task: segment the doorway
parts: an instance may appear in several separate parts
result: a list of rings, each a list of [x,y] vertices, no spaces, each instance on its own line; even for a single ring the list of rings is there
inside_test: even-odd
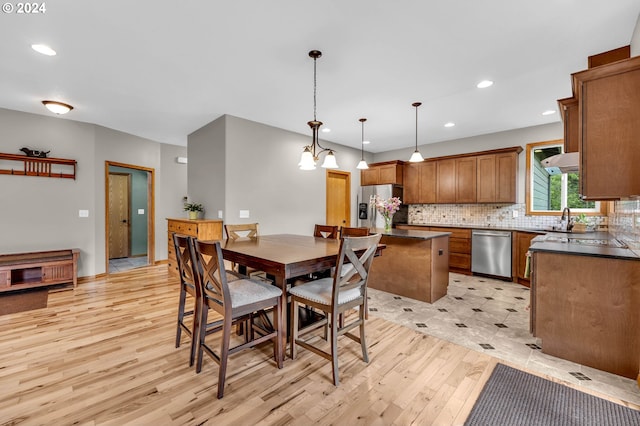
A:
[[[119,272],[155,263],[154,242],[154,169],[134,165],[105,161],[105,254],[107,274]]]
[[[351,176],[349,172],[331,170],[327,170],[326,179],[326,224],[346,227],[350,227],[350,222],[351,214],[350,210],[351,200],[350,181]]]

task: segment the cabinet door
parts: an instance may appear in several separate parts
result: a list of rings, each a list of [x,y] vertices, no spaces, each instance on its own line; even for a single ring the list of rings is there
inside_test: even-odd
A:
[[[421,181],[420,174],[421,163],[410,163],[404,166],[404,174],[403,203],[406,204],[417,204],[422,203],[420,196],[420,185]]]
[[[400,165],[393,164],[389,165],[379,166],[379,184],[396,184],[401,185],[403,184],[402,177],[402,169]]]
[[[371,185],[375,185],[379,184],[379,169],[376,167],[371,167],[368,169],[361,170],[361,185],[364,186]]]
[[[515,274],[518,283],[522,284],[528,287],[530,286],[530,280],[524,276],[526,263],[526,254],[528,251],[531,244],[531,240],[539,234],[521,232],[515,232],[515,242],[516,246],[514,264],[516,269]]]
[[[564,153],[573,152],[579,152],[579,113],[578,100],[572,96],[572,98],[560,99],[558,102],[560,113],[564,126]]]
[[[70,260],[69,262],[60,262],[46,265],[42,267],[42,282],[46,283],[65,282],[73,280],[73,265]]]
[[[419,177],[420,181],[419,190],[419,195],[420,203],[434,203],[436,202],[437,162],[433,161],[429,161],[420,163],[419,170]]]
[[[496,184],[495,197],[495,202],[502,203],[516,203],[517,172],[518,170],[518,153],[514,152],[509,153],[496,154],[495,159],[495,166],[496,170],[495,177]]]
[[[637,145],[640,138],[640,56],[626,61],[622,61],[589,70],[599,72],[588,74],[588,80],[581,82],[579,94],[581,125],[580,129],[581,193],[586,200],[603,200],[640,195],[640,150]]]
[[[469,157],[466,158],[455,159],[456,167],[456,202],[461,203],[476,203],[476,188],[477,170],[476,157]]]
[[[496,201],[496,155],[477,156],[477,203],[491,203]]]
[[[455,203],[456,199],[456,159],[448,159],[446,160],[441,160],[437,161],[437,186],[436,193],[437,203]]]

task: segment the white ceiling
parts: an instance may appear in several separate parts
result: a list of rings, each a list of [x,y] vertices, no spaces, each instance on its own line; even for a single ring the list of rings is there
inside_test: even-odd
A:
[[[332,130],[321,138],[359,149],[361,138],[360,117],[366,117],[365,138],[372,142],[365,150],[373,152],[409,147],[415,143],[415,101],[424,102],[419,111],[419,145],[558,121],[560,115],[541,116],[542,111],[557,108],[556,99],[571,95],[570,73],[587,68],[587,56],[629,44],[640,12],[639,0],[548,0],[526,1],[502,0],[397,1],[367,0],[193,0],[189,1],[145,0],[61,0],[46,2],[46,13],[36,15],[0,14],[0,107],[45,115],[49,114],[39,102],[47,98],[71,103],[76,108],[63,118],[93,123],[165,143],[186,145],[187,135],[225,113],[308,135],[307,121],[313,119],[313,61],[307,53],[314,48],[324,53],[317,63],[317,118]],[[59,53],[49,58],[31,50],[30,44],[47,43]],[[474,87],[482,79],[495,80],[495,86],[482,90]],[[452,129],[442,127],[448,120],[457,123]]]

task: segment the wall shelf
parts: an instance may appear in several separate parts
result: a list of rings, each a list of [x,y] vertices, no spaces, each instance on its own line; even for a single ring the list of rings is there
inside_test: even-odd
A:
[[[64,178],[75,179],[77,161],[68,159],[50,158],[32,157],[21,155],[0,153],[0,174],[47,177],[54,178]],[[16,167],[18,168],[11,167],[12,162],[22,163]]]

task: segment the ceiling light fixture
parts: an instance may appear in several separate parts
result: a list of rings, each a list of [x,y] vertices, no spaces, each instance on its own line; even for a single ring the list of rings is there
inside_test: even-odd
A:
[[[449,127],[454,127],[455,125],[456,124],[452,122],[448,122],[444,124],[444,127],[451,128]]]
[[[42,101],[42,102],[48,110],[49,110],[54,113],[59,115],[67,113],[73,109],[73,106],[70,105],[65,103],[55,101],[47,100]]]
[[[369,167],[367,163],[364,159],[364,150],[363,148],[365,143],[364,138],[364,124],[367,119],[365,118],[360,118],[359,120],[361,123],[362,130],[361,143],[361,159],[357,166],[357,169],[368,169]]]
[[[314,59],[314,92],[313,105],[314,107],[313,120],[307,123],[312,131],[312,144],[308,146],[305,146],[299,164],[300,170],[314,170],[320,154],[326,151],[328,152],[321,167],[330,169],[334,169],[338,168],[335,155],[333,150],[321,146],[318,139],[318,130],[323,123],[317,120],[316,115],[316,86],[316,64],[317,58],[321,57],[322,53],[316,49],[309,52],[309,56]],[[315,152],[317,148],[319,151]]]
[[[415,149],[414,153],[410,156],[409,162],[420,162],[424,160],[418,149],[418,108],[421,104],[421,102],[416,102],[411,105],[416,108],[416,130]]]
[[[480,82],[477,85],[478,88],[487,88],[493,85],[495,83],[492,81],[488,80],[484,80]]]
[[[44,55],[50,56],[54,56],[58,53],[57,52],[48,46],[43,44],[32,44],[31,47],[35,51]]]

